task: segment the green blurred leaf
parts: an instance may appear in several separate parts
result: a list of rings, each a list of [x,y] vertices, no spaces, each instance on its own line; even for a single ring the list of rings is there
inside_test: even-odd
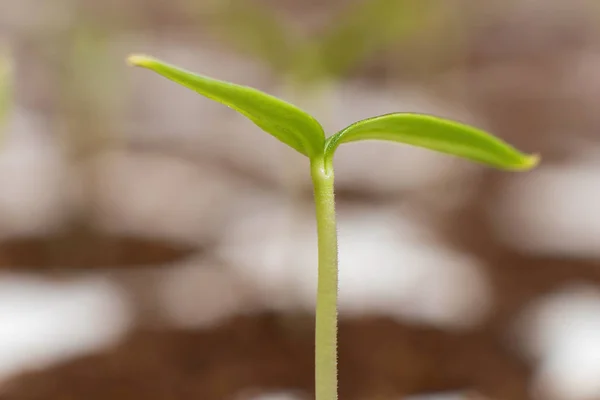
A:
[[[123,97],[118,93],[122,83],[115,76],[115,65],[110,54],[110,38],[109,33],[91,22],[79,19],[78,24],[71,27],[65,62],[66,66],[63,85],[69,87],[72,103],[83,103],[80,108],[87,108],[95,114],[101,114],[101,118],[106,118],[111,112],[122,108],[124,104],[117,104]],[[94,76],[98,79],[89,79],[90,75]]]
[[[255,89],[218,80],[195,74],[145,55],[134,55],[128,58],[130,64],[149,69],[208,98],[221,103],[241,113],[262,129],[301,153],[311,158],[318,155],[322,155],[325,138],[323,128],[313,117],[300,109],[284,101]]]
[[[319,50],[307,48],[307,54],[319,54],[314,67],[323,70],[314,72],[337,77],[348,72],[348,70],[374,53],[388,46],[397,40],[410,37],[424,28],[433,8],[431,0],[364,0],[352,6],[342,15],[338,18],[334,26],[314,43],[309,44]]]
[[[239,51],[250,53],[269,63],[271,67],[281,73],[286,73],[290,67],[296,46],[296,38],[292,37],[290,27],[285,26],[281,21],[281,17],[277,16],[272,10],[259,4],[251,3],[246,0],[231,0],[222,4],[224,5],[216,13],[212,19],[215,23],[217,30],[235,44]]]
[[[2,129],[6,122],[11,104],[12,96],[12,72],[11,63],[9,57],[3,53],[0,48],[0,129]]]
[[[378,140],[391,141],[426,148],[470,160],[500,169],[517,171],[530,169],[536,166],[540,156],[523,154],[500,139],[479,129],[453,121],[427,115],[408,113],[395,113],[375,117],[357,122],[338,132],[327,140],[325,146],[325,159],[330,167],[336,149],[340,144],[345,143],[366,140]]]
[[[115,63],[110,47],[111,39],[110,32],[87,15],[82,14],[66,33],[64,43],[61,47],[60,62],[61,67],[57,69],[57,77],[61,90],[57,95],[56,104],[70,115],[64,122],[66,128],[60,130],[62,138],[73,156],[85,158],[92,156],[108,147],[123,144],[123,138],[112,125],[127,108],[124,102],[123,90],[124,86],[119,74],[114,71],[120,65]],[[87,135],[80,135],[83,130]]]

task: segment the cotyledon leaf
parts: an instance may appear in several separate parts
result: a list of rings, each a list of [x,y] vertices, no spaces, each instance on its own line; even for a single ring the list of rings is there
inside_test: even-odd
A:
[[[378,140],[391,141],[426,148],[462,158],[503,170],[514,171],[524,171],[535,167],[539,161],[539,156],[535,154],[530,155],[522,153],[507,143],[494,136],[476,128],[457,122],[428,115],[411,113],[393,113],[362,120],[347,127],[328,138],[325,145],[325,160],[330,167],[336,148],[343,143],[367,140]]]
[[[315,118],[302,110],[284,101],[256,89],[210,78],[205,76],[196,74],[145,55],[133,55],[128,58],[128,62],[132,65],[143,67],[151,70],[208,98],[221,103],[237,111],[248,118],[259,127],[296,150],[310,158],[322,155],[325,139],[323,128]]]

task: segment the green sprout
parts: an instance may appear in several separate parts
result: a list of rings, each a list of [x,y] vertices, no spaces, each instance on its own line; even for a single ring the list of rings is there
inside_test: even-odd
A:
[[[308,157],[314,190],[318,240],[318,279],[315,334],[315,388],[316,400],[337,400],[337,342],[338,252],[334,190],[333,157],[338,146],[345,143],[367,140],[379,140],[395,142],[426,148],[506,171],[525,171],[537,166],[540,156],[524,154],[498,138],[478,129],[456,122],[427,115],[408,113],[396,113],[378,116],[357,122],[328,137],[317,120],[302,110],[284,101],[255,89],[198,75],[145,55],[133,55],[128,58],[129,64],[151,70],[210,99],[223,104],[239,112],[263,130],[302,154]]]

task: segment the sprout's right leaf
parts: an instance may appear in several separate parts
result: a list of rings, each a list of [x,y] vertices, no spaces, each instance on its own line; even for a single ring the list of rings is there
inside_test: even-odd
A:
[[[0,52],[0,130],[5,123],[9,111],[12,91],[12,85],[11,66],[8,57]]]
[[[330,166],[336,149],[342,143],[365,140],[383,140],[397,142],[425,148],[456,156],[500,169],[505,170],[521,171],[530,169],[536,166],[540,156],[523,154],[497,137],[476,128],[456,122],[428,115],[408,113],[395,113],[380,116],[360,121],[353,124],[335,134],[328,139],[325,146],[325,159]]]
[[[325,138],[322,126],[310,115],[298,108],[282,100],[255,89],[226,82],[195,74],[145,55],[132,55],[128,60],[130,64],[149,69],[208,98],[221,103],[237,111],[249,119],[266,132],[272,135],[284,143],[310,158],[322,155]]]

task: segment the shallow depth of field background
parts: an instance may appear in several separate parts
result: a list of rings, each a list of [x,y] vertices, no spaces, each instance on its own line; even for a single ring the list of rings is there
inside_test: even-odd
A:
[[[341,146],[335,159],[340,241],[341,399],[527,399],[600,400],[600,24],[600,7],[594,0],[301,0],[106,0],[1,1],[0,6],[0,49],[12,61],[14,98],[0,148],[0,399],[310,399],[312,395],[312,314],[316,287],[316,238],[307,160],[232,111],[145,70],[129,68],[123,60],[132,52],[146,53],[205,75],[255,87],[298,105],[317,116],[330,134],[361,118],[397,111],[424,112],[459,120],[491,131],[524,151],[541,153],[543,162],[535,171],[519,174],[502,173],[436,153],[389,143],[358,143]],[[328,44],[322,58],[310,58],[306,40]]]

